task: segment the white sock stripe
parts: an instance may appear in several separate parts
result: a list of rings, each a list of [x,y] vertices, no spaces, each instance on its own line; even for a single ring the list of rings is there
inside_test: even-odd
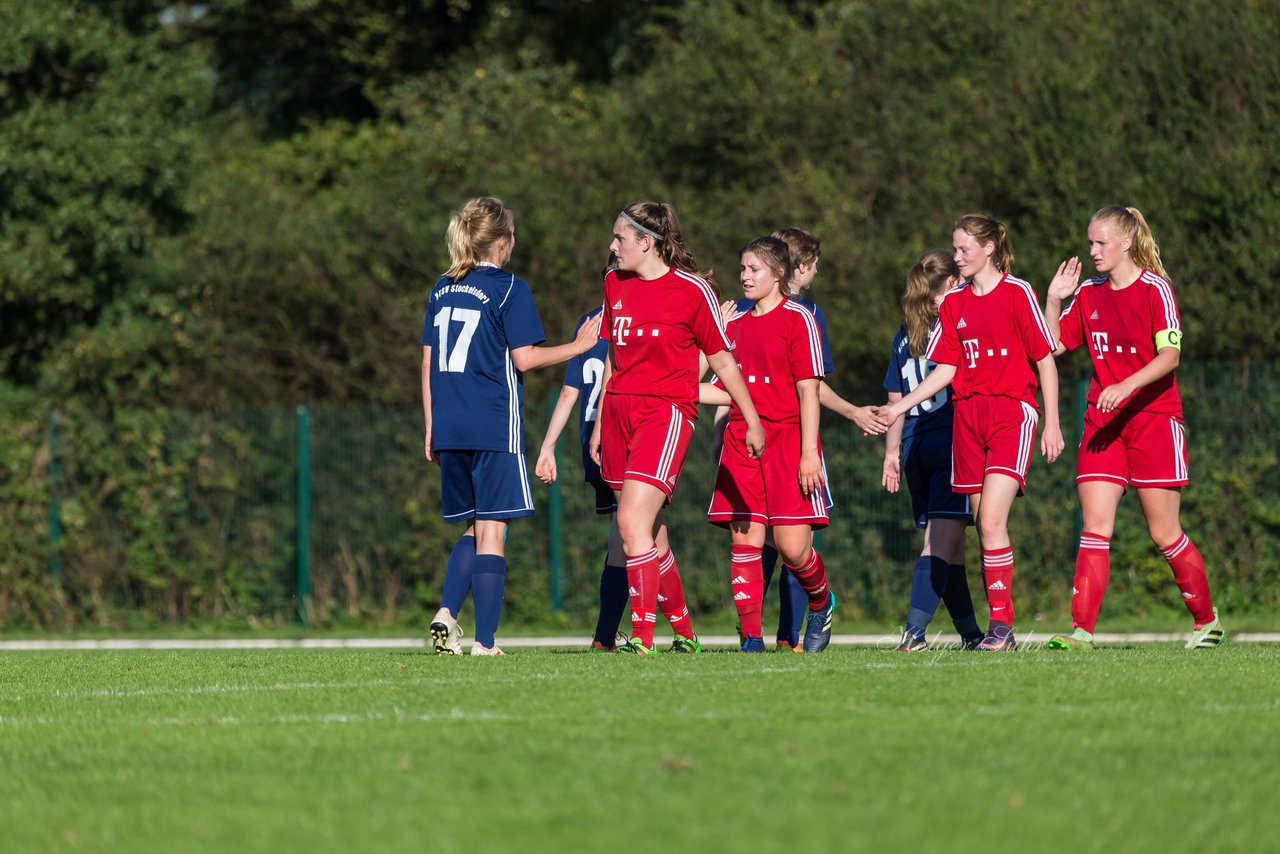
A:
[[[636,556],[628,557],[627,562],[628,567],[638,564],[644,563],[653,560],[657,558],[657,548],[655,547],[646,552]]]
[[[1110,545],[1110,541],[1107,539],[1082,533],[1079,543],[1080,548],[1103,550],[1109,551]]]
[[[660,571],[665,573],[667,571],[675,564],[674,554],[673,550],[669,550],[664,558],[663,557],[660,563]]]
[[[1187,535],[1184,533],[1179,539],[1169,546],[1160,549],[1167,559],[1172,559],[1176,557],[1180,554],[1190,545],[1190,541]]]

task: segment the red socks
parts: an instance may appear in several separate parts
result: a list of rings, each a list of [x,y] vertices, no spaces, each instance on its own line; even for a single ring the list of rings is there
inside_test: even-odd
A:
[[[1109,582],[1110,568],[1110,538],[1085,531],[1080,539],[1073,585],[1072,611],[1073,625],[1093,634],[1101,605]]]
[[[731,590],[738,615],[741,633],[745,636],[756,637],[763,637],[762,618],[762,603],[764,592],[764,586],[761,548],[748,545],[731,545]]]
[[[672,549],[659,559],[659,574],[657,584],[657,602],[663,613],[670,621],[675,634],[689,639],[694,636],[678,566]]]
[[[809,558],[799,567],[792,566],[784,561],[784,566],[792,572],[808,596],[810,611],[819,611],[827,606],[829,597],[825,565],[817,550],[811,548]]]
[[[990,621],[1002,623],[1012,627],[1014,623],[1014,610],[1011,593],[1014,564],[1012,548],[1007,547],[1000,549],[982,550],[982,571],[990,612]]]
[[[1194,618],[1197,629],[1213,620],[1212,602],[1203,557],[1197,548],[1184,533],[1175,542],[1160,549],[1168,561],[1187,608]]]
[[[659,582],[659,561],[656,546],[643,554],[627,558],[627,573],[632,626],[631,636],[639,639],[647,647],[652,648],[656,621],[656,605]]]

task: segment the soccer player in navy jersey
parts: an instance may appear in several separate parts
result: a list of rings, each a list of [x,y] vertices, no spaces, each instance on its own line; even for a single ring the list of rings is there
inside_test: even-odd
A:
[[[912,408],[887,431],[881,484],[891,493],[896,493],[905,478],[916,526],[924,530],[924,547],[914,567],[910,597],[910,605],[899,650],[909,652],[927,650],[926,632],[939,604],[944,601],[965,648],[974,648],[982,639],[967,582],[964,563],[966,529],[972,518],[967,497],[953,492],[950,483],[952,447],[952,407],[948,388]],[[943,250],[926,251],[909,273],[902,303],[905,321],[895,336],[884,382],[890,404],[911,393],[937,366],[923,355],[943,297],[959,280],[959,271],[950,252]]]
[[[515,245],[514,213],[496,198],[482,197],[470,200],[451,219],[446,233],[451,267],[435,285],[427,302],[423,334],[422,385],[426,458],[441,466],[442,512],[445,522],[466,522],[467,527],[449,555],[441,607],[429,626],[436,654],[461,654],[461,632],[456,619],[469,589],[473,594],[477,630],[471,655],[502,655],[495,639],[501,613],[506,572],[505,537],[508,520],[534,514],[523,444],[523,371],[559,364],[592,348],[599,333],[599,320],[584,322],[572,343],[542,348],[545,337],[528,284],[505,269]]]
[[[744,450],[745,421],[739,408],[732,405],[707,521],[728,529],[731,535],[730,585],[739,620],[743,652],[764,653],[761,613],[764,585],[761,558],[767,532],[771,533],[788,571],[795,577],[806,594],[808,620],[803,647],[806,653],[819,653],[829,644],[836,600],[829,588],[825,564],[813,544],[813,531],[827,525],[825,474],[819,437],[820,387],[823,369],[821,340],[814,315],[783,292],[791,277],[791,264],[787,244],[771,236],[750,241],[740,251],[740,281],[753,309],[732,319],[725,330],[765,429],[768,452],[757,459]],[[730,406],[732,402],[724,390],[712,383],[700,385],[701,403]]]
[[[673,551],[659,540],[664,509],[677,484],[697,416],[700,353],[705,358],[741,411],[747,424],[744,441],[749,454],[758,456],[764,449],[765,436],[744,381],[729,350],[715,292],[686,245],[675,210],[669,204],[644,201],[627,204],[614,221],[611,247],[619,266],[605,277],[602,333],[610,342],[605,388],[591,442],[592,457],[601,465],[603,478],[618,492],[617,520],[627,561],[632,628],[630,638],[617,651],[637,655],[651,655],[659,597],[681,617],[672,623],[678,637],[672,651],[695,652],[700,647],[689,623]]]
[[[986,635],[975,648],[984,651],[1016,650],[1012,593],[1014,559],[1007,523],[1013,501],[1024,492],[1038,418],[1035,400],[1037,374],[1043,391],[1045,421],[1040,446],[1048,462],[1055,461],[1064,447],[1058,416],[1058,379],[1052,353],[1056,346],[1034,292],[1026,282],[1009,275],[1014,258],[1006,225],[983,214],[969,214],[958,219],[953,230],[953,255],[964,282],[944,296],[939,319],[924,355],[938,366],[912,393],[880,410],[887,427],[912,408],[950,386],[955,402],[951,485],[955,492],[970,495],[981,544],[984,583],[991,617]]]
[[[1226,637],[1213,605],[1203,557],[1180,526],[1180,496],[1189,479],[1181,400],[1174,371],[1180,362],[1182,333],[1175,297],[1149,226],[1138,208],[1111,206],[1094,213],[1087,230],[1090,255],[1100,275],[1079,286],[1080,262],[1075,258],[1063,262],[1049,287],[1045,315],[1057,343],[1056,354],[1087,345],[1094,371],[1088,394],[1076,479],[1083,521],[1072,594],[1073,633],[1051,637],[1049,649],[1093,649],[1093,633],[1110,575],[1109,547],[1119,503],[1130,484],[1134,485],[1152,539],[1167,560],[1194,624],[1186,649],[1215,649]],[[1062,303],[1072,300],[1064,313]]]
[[[592,650],[614,651],[616,633],[628,601],[626,563],[616,519],[616,497],[611,487],[603,480],[599,465],[591,458],[589,443],[597,418],[599,398],[603,389],[604,367],[608,354],[608,340],[600,338],[590,350],[569,360],[561,390],[546,431],[535,467],[535,473],[545,483],[553,483],[558,477],[555,449],[559,436],[567,424],[575,403],[579,403],[579,436],[585,481],[594,488],[596,513],[611,516],[611,522],[606,556],[600,579],[598,618],[592,641]],[[602,313],[602,307],[598,307],[579,319],[579,327]],[[606,275],[617,260],[611,256],[605,270]]]
[[[867,435],[879,435],[886,429],[876,421],[872,407],[860,407],[844,399],[830,387],[825,378],[833,374],[835,367],[828,334],[825,314],[820,307],[806,296],[814,281],[821,255],[821,239],[804,229],[789,227],[773,231],[771,236],[784,242],[788,249],[792,272],[786,287],[789,297],[814,315],[820,333],[824,375],[820,382],[820,405],[852,421]],[[778,649],[804,652],[799,637],[806,617],[808,597],[796,578],[784,567],[779,585],[779,617],[776,639]],[[776,570],[778,555],[771,533],[766,539],[762,554],[764,593],[766,598]],[[745,298],[735,301],[726,301],[722,308],[726,322],[753,309],[754,301]],[[719,437],[724,429],[728,413],[727,408],[719,408],[715,416],[716,439],[713,450],[716,458],[720,456]],[[835,507],[829,487],[824,483],[826,510],[829,515]]]

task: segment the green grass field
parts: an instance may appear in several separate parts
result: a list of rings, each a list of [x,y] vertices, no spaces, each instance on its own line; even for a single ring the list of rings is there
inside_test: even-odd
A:
[[[888,651],[834,648],[819,656],[720,652],[643,659],[572,652],[515,651],[503,659],[453,659],[402,651],[53,652],[0,654],[0,850],[13,851],[688,851],[1251,851],[1269,849],[1280,835],[1280,647],[1238,644],[1202,654],[1165,646],[1102,649],[1093,654],[932,652],[910,656]]]

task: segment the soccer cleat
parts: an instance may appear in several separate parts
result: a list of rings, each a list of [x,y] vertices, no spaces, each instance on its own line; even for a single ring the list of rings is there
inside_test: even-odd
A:
[[[685,653],[689,654],[701,652],[701,647],[696,634],[691,638],[686,638],[682,636],[676,635],[668,652],[675,653]]]
[[[741,651],[745,653],[762,653],[766,652],[763,637],[747,636],[741,646]]]
[[[593,640],[590,647],[590,652],[601,652],[610,653],[616,650],[616,645],[606,645],[598,640]]]
[[[926,640],[923,636],[910,631],[904,631],[898,650],[901,652],[918,652],[927,650],[929,646]]]
[[[984,639],[984,635],[974,635],[972,636],[962,637],[960,649],[964,651],[972,651],[977,649]]]
[[[1084,651],[1096,649],[1092,634],[1077,626],[1070,635],[1056,634],[1046,644],[1046,649],[1072,651]]]
[[[804,648],[800,645],[795,645],[794,647],[788,639],[778,639],[776,643],[776,650],[780,652],[804,653]]]
[[[637,636],[632,638],[619,642],[615,649],[615,653],[635,655],[654,655],[657,651],[655,647],[651,646],[645,646]]]
[[[991,622],[987,634],[975,648],[979,651],[1013,651],[1018,647],[1013,632],[1009,625],[1001,622]]]
[[[1213,611],[1214,616],[1213,620],[1194,630],[1184,648],[1189,650],[1194,649],[1212,649],[1217,647],[1225,641],[1226,635],[1225,630],[1218,617],[1217,610],[1215,607]]]
[[[836,598],[833,592],[828,591],[828,603],[823,609],[816,611],[811,610],[806,619],[806,625],[803,643],[803,650],[807,653],[817,653],[823,651],[828,645],[831,638],[832,626],[836,604]]]
[[[441,607],[431,622],[429,629],[435,655],[462,655],[461,641],[462,632],[456,621],[451,615],[447,608]]]
[[[498,647],[496,643],[491,647],[485,647],[478,641],[474,641],[471,650],[471,656],[489,656],[493,657],[504,656],[503,651]]]

